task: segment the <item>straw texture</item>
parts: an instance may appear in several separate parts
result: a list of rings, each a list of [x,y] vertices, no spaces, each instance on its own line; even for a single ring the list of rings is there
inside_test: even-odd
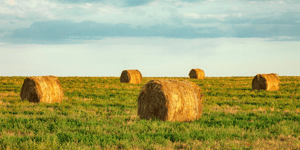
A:
[[[37,76],[33,77],[29,77],[24,80],[21,91],[20,96],[22,100],[29,100],[27,101],[32,102],[39,103],[37,102],[52,103],[56,102],[60,103],[62,101],[63,97],[63,90],[59,81],[57,77],[53,76]]]
[[[252,81],[252,90],[256,90],[255,89],[259,90],[263,89],[261,90],[274,91],[279,90],[279,77],[278,79],[277,74],[257,74]]]
[[[151,119],[156,118],[165,121],[176,121],[181,122],[192,121],[200,118],[202,114],[202,99],[203,95],[201,93],[200,87],[194,83],[187,81],[165,80],[152,80],[143,86],[143,87],[139,95],[138,100],[138,115],[142,118],[147,119]]]
[[[140,71],[136,70],[123,70],[120,77],[120,82],[123,83],[129,83],[138,84],[142,82],[142,73],[141,75]]]
[[[203,70],[201,69],[192,69],[189,74],[190,79],[191,78],[200,79],[204,79],[205,78],[205,74]]]

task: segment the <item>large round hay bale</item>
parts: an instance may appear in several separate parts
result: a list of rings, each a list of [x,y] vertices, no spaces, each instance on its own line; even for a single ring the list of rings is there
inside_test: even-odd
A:
[[[274,91],[279,90],[279,77],[278,79],[277,74],[257,74],[252,81],[252,90],[256,89],[258,90],[263,89],[261,90]]]
[[[192,69],[189,74],[190,79],[191,78],[200,79],[204,79],[205,78],[205,74],[203,70],[201,69]]]
[[[120,77],[120,82],[123,83],[129,83],[138,84],[142,82],[142,73],[141,75],[140,71],[136,70],[123,70]]]
[[[143,86],[138,98],[138,115],[142,118],[147,119],[151,119],[156,118],[165,121],[177,121],[179,122],[192,121],[200,118],[202,114],[202,96],[201,91],[199,86],[192,82],[187,81],[165,80],[152,80]]]
[[[33,77],[29,77],[24,80],[21,91],[20,96],[22,100],[27,100],[30,102],[34,102],[38,103],[39,102],[52,103],[56,102],[60,103],[62,101],[63,97],[63,90],[59,81],[57,77],[55,76],[37,76]]]

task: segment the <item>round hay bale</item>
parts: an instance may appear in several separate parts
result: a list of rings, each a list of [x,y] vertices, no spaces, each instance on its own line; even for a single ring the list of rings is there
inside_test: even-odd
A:
[[[204,79],[205,78],[205,74],[203,70],[201,69],[192,69],[189,74],[190,79],[191,78],[200,79]]]
[[[142,73],[141,75],[140,71],[136,70],[123,70],[120,77],[120,82],[123,83],[129,83],[138,84],[142,82]]]
[[[277,74],[257,74],[252,81],[252,90],[256,90],[255,89],[259,90],[263,89],[261,90],[274,91],[279,90],[279,77],[278,79]]]
[[[39,102],[52,103],[56,102],[60,103],[62,100],[64,95],[63,94],[63,90],[59,81],[57,77],[55,76],[36,76],[34,77],[29,77],[25,79],[23,84],[22,87],[20,95],[21,99],[23,100],[27,99],[29,102],[33,102],[37,103]]]
[[[200,118],[202,114],[202,99],[203,95],[201,93],[200,87],[195,84],[195,83],[187,81],[165,80],[152,80],[143,86],[138,98],[138,115],[142,118],[147,119],[151,119],[156,118],[165,121],[177,121],[179,122],[192,121]]]

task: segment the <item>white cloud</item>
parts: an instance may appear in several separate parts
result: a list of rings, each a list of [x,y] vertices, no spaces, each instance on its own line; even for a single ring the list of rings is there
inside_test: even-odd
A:
[[[13,0],[8,0],[6,3],[10,5],[16,5],[17,3]]]
[[[172,1],[155,1],[142,5],[134,7],[124,7],[113,5],[110,3],[92,3],[94,2],[86,3],[59,3],[58,1],[40,0],[39,1],[33,0],[28,1],[18,1],[18,4],[12,6],[6,3],[0,4],[0,12],[1,20],[7,20],[9,21],[18,19],[19,22],[24,21],[33,23],[34,22],[54,20],[69,20],[79,22],[87,20],[102,23],[108,23],[115,24],[122,23],[129,24],[133,26],[151,26],[157,24],[164,24],[177,26],[181,24],[190,25],[195,22],[190,20],[203,20],[200,24],[211,24],[208,19],[214,19],[222,21],[233,19],[247,19],[249,20],[258,18],[269,17],[275,18],[286,12],[299,12],[300,3],[290,2],[285,4],[275,3],[271,3],[267,1],[257,3],[234,1],[196,1],[192,2]],[[0,27],[3,29],[9,26],[9,24],[4,24],[5,27]]]
[[[184,17],[185,16],[189,18],[196,19],[215,19],[223,21],[226,20],[224,19],[230,16],[227,14],[206,14],[202,15],[204,14],[190,13],[184,13]]]

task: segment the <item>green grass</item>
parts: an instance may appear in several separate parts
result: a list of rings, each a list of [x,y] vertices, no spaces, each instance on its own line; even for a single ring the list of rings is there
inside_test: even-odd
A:
[[[300,77],[286,77],[280,76],[280,91],[251,91],[251,84],[253,77],[208,77],[203,80],[198,80],[186,78],[143,78],[142,84],[121,84],[117,77],[59,77],[65,96],[62,103],[48,104],[43,103],[35,104],[20,100],[19,94],[25,77],[0,77],[0,149],[265,149],[300,149],[300,143],[300,88]],[[152,79],[165,79],[190,80],[200,86],[204,95],[204,106],[202,119],[191,122],[165,122],[158,120],[148,120],[140,119],[137,115],[137,98],[142,86]]]

